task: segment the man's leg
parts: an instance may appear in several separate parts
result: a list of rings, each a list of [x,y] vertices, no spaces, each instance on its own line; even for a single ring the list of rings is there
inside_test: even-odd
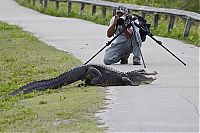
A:
[[[116,46],[114,47],[112,46],[110,47],[105,51],[104,60],[103,60],[106,65],[109,65],[119,62],[120,58],[121,58],[118,51],[119,51],[117,47]]]
[[[113,43],[106,51],[104,57],[104,63],[107,65],[113,64],[118,62],[126,56],[127,60],[128,59],[130,52],[130,46],[128,50],[128,44],[129,43],[125,42],[120,44],[115,44]],[[123,63],[122,61],[121,63]]]

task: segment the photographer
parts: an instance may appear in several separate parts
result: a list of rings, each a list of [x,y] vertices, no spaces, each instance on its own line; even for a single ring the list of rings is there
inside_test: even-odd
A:
[[[118,36],[111,45],[106,51],[104,57],[104,63],[107,65],[113,64],[119,62],[120,60],[120,64],[128,64],[128,60],[130,53],[132,53],[134,54],[133,59],[133,64],[135,65],[139,65],[141,64],[140,59],[140,47],[142,42],[139,34],[139,30],[138,28],[134,26],[134,29],[132,26],[124,30],[124,27],[125,29],[125,26],[119,24],[119,19],[122,18],[126,19],[125,18],[128,12],[127,8],[123,6],[119,6],[116,11],[116,15],[112,17],[110,21],[110,25],[107,31],[107,35],[109,38],[120,33],[123,29],[123,33]]]

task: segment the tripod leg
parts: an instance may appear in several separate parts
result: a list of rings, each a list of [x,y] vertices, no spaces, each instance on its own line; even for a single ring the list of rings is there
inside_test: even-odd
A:
[[[147,34],[155,41],[162,47],[166,50],[177,59],[185,66],[186,66],[186,63],[184,62],[174,54],[168,49],[163,45],[162,46],[162,42],[157,40],[151,35]]]
[[[136,53],[140,54],[137,56],[140,56],[142,59],[143,64],[145,69],[146,67],[142,53],[141,48],[142,41],[141,40],[140,35],[137,34],[135,30],[136,29],[132,29],[134,30],[134,37],[133,35],[134,39],[132,40],[135,40],[136,45],[135,43],[136,46],[135,46],[138,50],[137,49],[138,52]]]
[[[141,49],[139,45],[140,44],[137,45],[141,56],[143,63],[145,69],[146,67],[142,53]]]
[[[83,64],[85,65],[89,62],[97,55],[103,50],[106,49],[104,48],[108,46],[106,45],[102,48],[100,49],[102,50],[100,50],[93,56],[86,62]]]

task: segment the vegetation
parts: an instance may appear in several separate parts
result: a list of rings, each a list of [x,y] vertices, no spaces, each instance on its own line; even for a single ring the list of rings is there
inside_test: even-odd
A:
[[[0,21],[0,94],[0,132],[86,132],[84,133],[93,132],[103,132],[102,128],[97,127],[99,123],[97,123],[94,113],[102,108],[103,108],[105,95],[103,88],[87,87],[76,87],[79,83],[79,82],[54,90],[49,90],[41,92],[34,92],[25,95],[21,94],[12,97],[8,96],[10,92],[31,81],[36,80],[48,79],[57,76],[73,67],[78,66],[81,62],[73,57],[72,55],[59,50],[40,41],[30,33],[22,31],[22,29],[14,25],[9,25]]]
[[[200,13],[199,5],[199,1],[197,0],[175,0],[177,1],[171,0],[105,0],[108,1],[123,3],[132,4],[143,5],[156,7],[165,8],[169,8],[185,10],[194,12],[199,13]]]
[[[108,9],[106,16],[102,16],[102,11],[101,7],[97,7],[97,11],[95,15],[91,15],[91,7],[90,5],[86,5],[83,13],[80,13],[80,4],[74,2],[72,6],[72,10],[69,14],[66,9],[66,3],[62,2],[61,1],[59,10],[56,10],[55,3],[56,2],[49,1],[48,4],[48,8],[46,9],[40,4],[39,0],[36,0],[36,4],[33,8],[31,1],[29,4],[27,0],[16,0],[18,3],[24,6],[31,8],[40,12],[54,16],[63,17],[70,17],[83,19],[87,20],[92,21],[99,24],[108,25],[109,21],[112,16],[112,10]],[[160,15],[159,19],[159,23],[158,27],[154,28],[153,23],[153,14],[146,14],[146,18],[148,22],[152,25],[151,28],[151,32],[155,35],[177,39],[182,40],[195,45],[199,47],[200,46],[199,35],[199,27],[199,23],[193,23],[192,27],[190,31],[190,35],[184,39],[183,34],[185,24],[185,20],[182,18],[176,18],[176,21],[173,30],[170,32],[167,31],[169,21],[169,17],[168,17],[164,15]],[[156,5],[161,7],[168,4],[167,0],[163,0],[163,2],[160,2],[160,6],[159,1],[155,2],[152,2],[152,0],[146,0],[145,2],[150,4],[152,3],[153,4],[157,3],[158,4]],[[120,2],[128,3],[132,3],[134,2],[131,0],[121,0]],[[139,4],[139,0],[134,0],[135,3],[136,1],[138,5]],[[137,12],[131,12],[137,14],[139,13]],[[113,0],[113,1],[118,2],[118,1],[117,0]],[[169,0],[169,4],[171,2],[172,0]],[[174,2],[172,3],[176,3],[176,2],[173,1]],[[181,3],[178,1],[177,3]],[[177,4],[173,4],[174,5],[176,5]]]

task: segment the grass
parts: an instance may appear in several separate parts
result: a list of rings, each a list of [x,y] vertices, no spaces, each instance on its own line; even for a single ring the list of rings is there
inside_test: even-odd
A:
[[[100,24],[104,25],[108,25],[110,19],[112,15],[112,10],[108,8],[106,16],[102,16],[102,12],[101,7],[97,6],[97,10],[95,15],[92,15],[91,10],[91,5],[85,5],[85,8],[83,13],[81,15],[80,10],[80,4],[76,3],[72,3],[72,10],[69,14],[67,11],[67,4],[63,2],[60,2],[60,6],[59,10],[56,10],[55,3],[50,1],[48,3],[48,7],[46,10],[39,2],[39,0],[36,0],[36,4],[33,8],[32,3],[33,2],[28,3],[28,0],[16,0],[18,3],[24,6],[31,8],[40,12],[46,14],[59,17],[67,17],[78,18],[94,22]],[[176,18],[175,24],[173,29],[171,32],[167,32],[167,27],[169,22],[169,18],[164,15],[160,15],[159,20],[159,24],[157,28],[153,28],[153,14],[147,14],[146,17],[147,21],[152,25],[151,28],[151,32],[155,35],[165,37],[172,38],[184,41],[184,42],[189,43],[195,45],[199,47],[200,46],[199,35],[199,31],[200,27],[199,23],[195,22],[193,22],[190,32],[189,36],[185,38],[183,37],[183,33],[185,24],[185,20],[179,17]],[[138,12],[132,12],[130,13],[134,13],[138,14]]]
[[[0,132],[84,132],[103,132],[103,128],[98,127],[99,124],[96,119],[94,113],[104,107],[104,103],[105,93],[103,88],[87,87],[76,87],[79,83],[79,82],[54,90],[50,90],[39,92],[35,92],[25,95],[21,94],[13,97],[7,96],[10,92],[31,81],[35,80],[48,79],[56,76],[72,68],[81,64],[81,62],[68,53],[66,53],[46,44],[39,40],[31,34],[14,25],[9,25],[3,22],[0,22],[0,93]]]

